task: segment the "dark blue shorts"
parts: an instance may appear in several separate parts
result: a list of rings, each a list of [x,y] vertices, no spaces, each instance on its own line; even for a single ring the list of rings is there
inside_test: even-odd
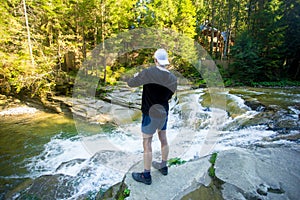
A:
[[[157,131],[155,130],[166,130],[167,128],[167,126],[168,116],[163,117],[161,118],[151,117],[148,115],[143,114],[142,119],[142,133],[149,134],[153,134]]]

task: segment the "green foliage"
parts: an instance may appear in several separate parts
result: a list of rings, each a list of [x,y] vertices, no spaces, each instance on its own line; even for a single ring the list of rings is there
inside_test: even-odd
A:
[[[123,200],[130,196],[130,190],[126,188],[123,192],[122,195],[121,195],[116,199],[120,200]]]
[[[123,192],[125,198],[129,196],[130,196],[130,191],[127,187]]]
[[[151,1],[140,1],[137,4],[137,19],[139,27],[155,27],[161,29],[167,28],[182,33],[191,38],[195,37],[196,11],[193,5],[191,0],[164,0],[166,1],[160,0],[153,0]]]
[[[170,167],[174,165],[181,165],[185,163],[186,163],[186,161],[181,159],[181,158],[176,157],[174,158],[170,158],[167,163],[168,163],[169,168]]]
[[[215,168],[212,166],[210,166],[209,170],[208,168],[208,173],[210,177],[214,178],[215,176]]]
[[[215,170],[214,166],[217,158],[217,153],[213,153],[210,158],[209,162],[212,164],[208,170],[208,173],[210,177],[215,178]]]
[[[232,49],[233,61],[232,77],[239,82],[249,85],[254,82],[265,82],[263,81],[271,82],[278,81],[287,77],[286,70],[287,60],[286,56],[290,55],[290,49],[286,48],[285,39],[290,30],[287,27],[290,22],[286,21],[287,13],[283,11],[289,6],[290,2],[286,1],[271,0],[258,3],[255,10],[251,10],[251,14],[249,17],[249,27],[243,31],[238,36],[234,46]],[[297,51],[295,48],[299,49],[299,38],[294,38],[293,43],[293,52]],[[295,70],[296,74],[297,70]]]
[[[117,81],[125,71],[125,67],[121,67],[116,70],[112,70],[112,67],[108,66],[106,68],[106,73],[107,77],[106,79],[107,83],[112,85],[116,84]]]
[[[300,2],[299,0],[293,1],[295,0],[288,0],[284,1],[284,14],[282,18],[282,20],[287,28],[285,31],[283,48],[284,52],[285,60],[284,66],[285,72],[286,72],[288,77],[292,78],[294,80],[300,80],[300,69],[299,65],[300,59],[300,36],[299,38],[300,30],[300,25],[299,20],[300,16],[299,12],[300,8]]]
[[[101,46],[104,40],[115,36],[121,32],[140,27],[154,27],[162,29],[169,29],[182,33],[190,38],[195,38],[204,45],[207,51],[211,50],[209,35],[203,35],[200,28],[204,23],[222,32],[230,31],[230,43],[228,47],[228,57],[222,57],[225,50],[221,48],[214,48],[211,56],[230,60],[232,64],[229,69],[221,71],[225,85],[271,85],[295,84],[284,80],[299,81],[300,73],[299,67],[300,57],[300,29],[299,16],[300,2],[289,0],[285,1],[275,0],[264,1],[234,0],[225,1],[219,0],[214,0],[212,4],[202,0],[152,0],[148,1],[124,0],[88,1],[84,0],[48,1],[42,0],[38,1],[30,0],[26,1],[33,55],[35,62],[32,66],[25,23],[23,3],[15,0],[5,0],[0,2],[1,15],[0,20],[0,93],[9,94],[30,94],[30,96],[43,96],[48,93],[54,92],[63,86],[68,88],[72,87],[76,73],[95,46]],[[138,49],[120,56],[116,63],[109,63],[105,70],[92,70],[93,76],[103,79],[107,77],[107,83],[113,85],[121,78],[121,74],[139,66],[146,66],[153,62],[153,49]],[[173,68],[196,83],[202,84],[213,81],[203,80],[199,73],[191,63],[192,55],[185,60],[169,51]],[[181,41],[184,52],[190,52],[191,45]],[[220,44],[224,44],[221,38]],[[217,76],[211,75],[212,79]]]
[[[112,192],[113,191],[111,191],[102,198],[100,199],[112,199],[123,200],[130,196],[131,191],[130,190],[126,184],[122,183],[116,185],[118,189],[117,189],[118,191],[116,195],[110,194],[108,197],[107,195]],[[113,190],[113,188],[112,188],[109,190]]]
[[[234,69],[231,69],[233,78],[242,81],[250,82],[257,79],[259,77],[263,77],[257,75],[261,75],[262,71],[262,60],[260,56],[259,47],[255,40],[254,39],[248,32],[244,32],[242,35],[237,38],[235,46],[232,48],[232,52],[234,60],[234,61],[231,66]]]
[[[258,87],[278,87],[295,86],[300,86],[300,81],[296,81],[284,80],[279,80],[281,81],[271,82],[253,82],[252,81],[251,86]]]
[[[199,71],[190,63],[180,57],[181,56],[174,55],[173,60],[172,58],[172,63],[176,71],[180,73],[185,77],[196,82],[201,80],[201,76]]]
[[[217,158],[217,153],[216,152],[212,154],[210,160],[209,159],[210,163],[214,165]]]
[[[176,26],[180,32],[187,36],[191,38],[194,38],[195,34],[195,28],[196,22],[195,18],[196,14],[196,10],[194,6],[193,5],[191,0],[182,0],[178,1],[178,13],[176,19]]]

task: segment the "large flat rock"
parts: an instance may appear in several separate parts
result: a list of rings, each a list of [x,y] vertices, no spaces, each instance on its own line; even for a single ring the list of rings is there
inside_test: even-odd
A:
[[[254,150],[242,149],[236,149],[220,152],[215,165],[216,171],[216,176],[224,182],[222,191],[224,199],[241,199],[282,200],[295,200],[300,198],[300,153],[299,151],[286,148],[259,148]]]
[[[215,173],[217,178],[224,182],[221,186],[222,189],[214,187],[209,183],[214,183],[206,173],[211,164],[209,162],[209,156],[188,162],[182,165],[171,167],[169,169],[169,174],[166,176],[161,175],[158,171],[152,168],[152,185],[147,185],[134,181],[131,174],[134,171],[139,172],[143,170],[143,162],[141,161],[134,165],[126,174],[122,182],[126,185],[131,192],[127,199],[132,200],[151,199],[166,200],[189,199],[202,199],[206,200],[208,195],[214,199],[220,199],[220,191],[222,194],[222,198],[226,200],[293,200],[299,199],[300,195],[299,185],[300,185],[300,149],[291,149],[286,147],[268,148],[258,148],[251,149],[236,148],[219,152],[215,164]],[[203,191],[203,185],[208,189]],[[209,191],[210,195],[204,193]],[[217,181],[219,185],[222,182]]]
[[[208,157],[197,160],[188,162],[182,165],[174,166],[169,167],[169,174],[166,176],[164,176],[159,172],[156,169],[152,168],[152,185],[147,185],[134,181],[131,174],[134,171],[139,172],[143,170],[143,162],[140,162],[132,167],[126,175],[125,179],[125,183],[131,191],[130,196],[125,199],[132,200],[139,200],[144,199],[155,200],[165,200],[180,199],[186,194],[197,187],[201,184],[205,185],[210,183],[210,179],[207,174],[207,171],[211,164],[209,162],[209,157]]]

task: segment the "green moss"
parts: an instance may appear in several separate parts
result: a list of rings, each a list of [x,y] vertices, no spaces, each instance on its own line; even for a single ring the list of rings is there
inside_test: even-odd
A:
[[[168,165],[169,167],[175,165],[180,165],[186,163],[186,161],[181,159],[182,158],[174,157],[176,158],[172,158],[168,160]]]
[[[123,181],[122,184],[121,183],[120,188],[118,192],[115,197],[115,199],[122,200],[123,200],[127,197],[130,196],[130,192],[131,192],[128,188],[128,187]]]
[[[222,196],[222,191],[221,193],[222,188],[221,187],[218,183],[213,180],[208,187],[201,185],[200,187],[184,196],[183,197],[181,200],[188,200],[192,199],[193,200],[197,199],[204,200],[224,200],[224,198]]]
[[[119,196],[119,200],[122,200],[129,196],[130,196],[130,190],[127,188],[125,188],[123,192],[123,196],[122,194],[121,199]]]
[[[127,197],[130,196],[130,191],[127,186],[124,182],[124,179],[123,181],[112,186],[107,190],[105,191],[99,191],[97,196],[96,199],[99,200],[113,200],[111,199],[118,200],[123,200]]]
[[[17,199],[24,200],[41,200],[41,199],[32,194],[22,194],[24,195],[20,195]]]

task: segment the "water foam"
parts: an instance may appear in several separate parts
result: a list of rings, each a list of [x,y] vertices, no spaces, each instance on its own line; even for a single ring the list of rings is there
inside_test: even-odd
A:
[[[11,108],[10,108],[6,110],[4,110],[0,112],[0,116],[10,115],[14,115],[29,114],[33,114],[37,112],[38,110],[36,108],[25,106],[19,106],[21,107]]]
[[[26,167],[32,172],[30,173],[33,177],[37,177],[42,175],[51,174],[57,174],[56,169],[63,163],[76,159],[87,159],[91,156],[85,149],[80,140],[80,137],[76,136],[71,138],[66,139],[57,135],[51,139],[51,141],[44,145],[44,151],[40,154],[30,159]],[[64,173],[75,176],[79,169],[73,166],[73,167],[69,168],[64,171],[59,171],[59,173]]]

